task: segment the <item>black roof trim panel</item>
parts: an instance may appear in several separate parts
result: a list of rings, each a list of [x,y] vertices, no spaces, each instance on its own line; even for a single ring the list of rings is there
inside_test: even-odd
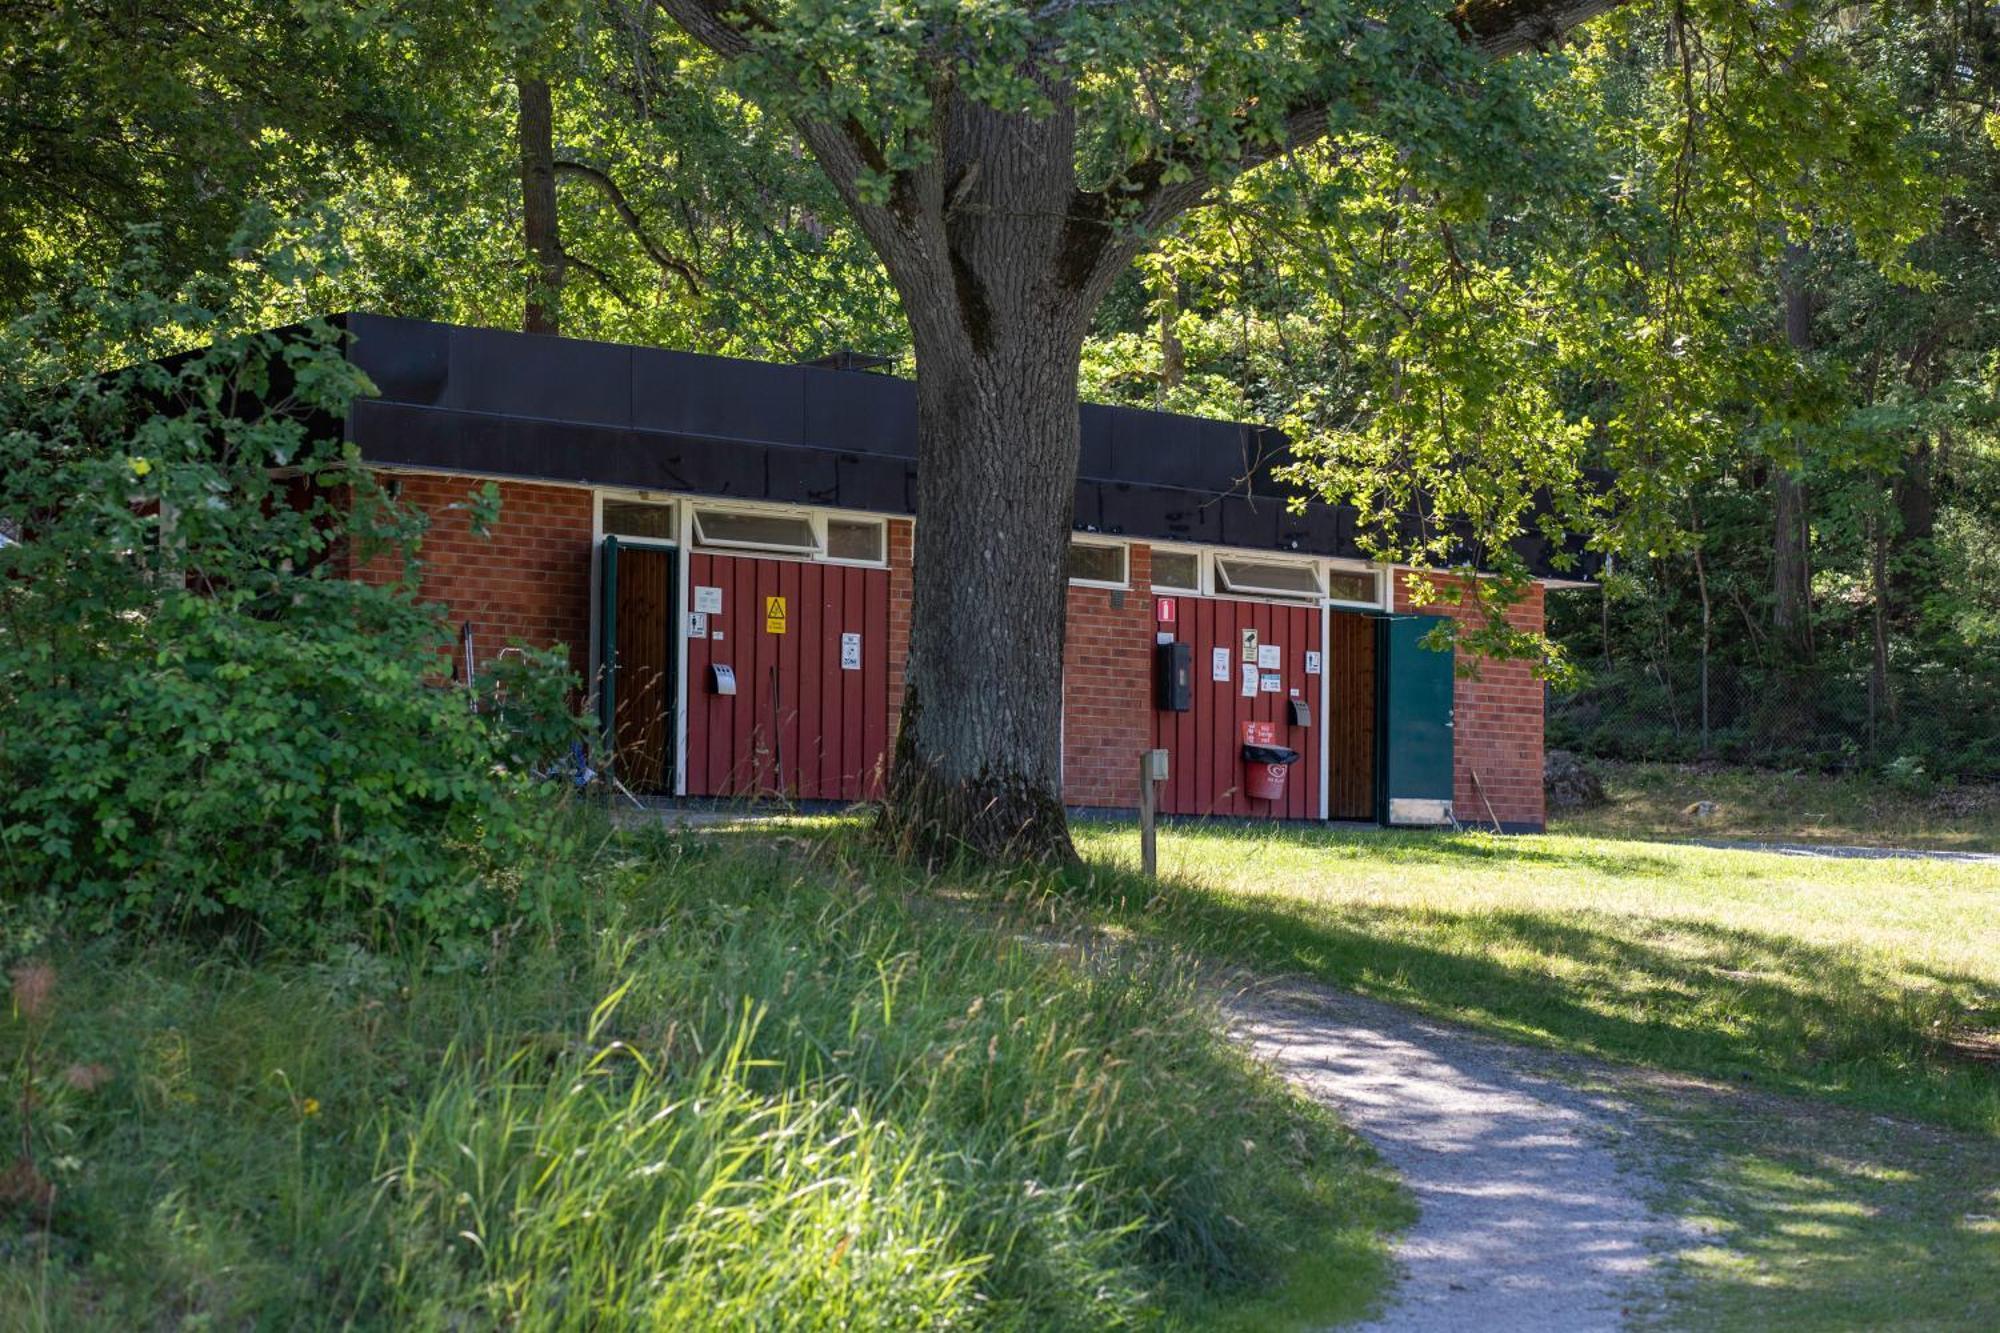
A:
[[[916,510],[916,396],[913,382],[885,375],[753,361],[353,313],[334,317],[351,334],[350,357],[380,391],[350,408],[348,431],[366,459],[387,465],[909,514]],[[1136,537],[1359,558],[1353,510],[1318,504],[1293,514],[1271,470],[1289,456],[1285,436],[1271,428],[1121,407],[1085,404],[1079,408],[1082,443],[1075,518],[1079,528]],[[1557,576],[1537,542],[1533,567],[1542,576]]]

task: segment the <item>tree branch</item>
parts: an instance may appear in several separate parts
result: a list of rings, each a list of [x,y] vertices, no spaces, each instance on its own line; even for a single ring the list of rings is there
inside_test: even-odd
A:
[[[1093,248],[1081,234],[1073,236],[1072,281],[1081,285],[1105,282],[1102,270],[1122,271],[1145,245],[1148,237],[1180,214],[1202,204],[1216,187],[1196,148],[1175,146],[1133,164],[1108,191],[1078,191],[1072,205],[1073,228],[1096,228],[1100,234],[1088,278],[1079,262]],[[1459,0],[1448,19],[1464,41],[1494,59],[1550,47],[1579,25],[1619,7],[1630,0]],[[1323,97],[1308,97],[1289,108],[1282,117],[1282,131],[1274,140],[1247,145],[1228,172],[1231,179],[1325,138],[1332,108]],[[1251,124],[1256,108],[1251,106],[1236,116],[1239,128]]]
[[[1543,50],[1560,42],[1568,32],[1588,21],[1623,5],[1629,0],[1459,0],[1449,19],[1465,41],[1492,57],[1501,58],[1530,50]]]
[[[850,116],[838,124],[794,116],[793,122],[839,193],[873,239],[886,243],[894,237],[888,229],[875,237],[857,185],[863,170],[879,174],[887,171],[887,157],[858,119]],[[727,61],[739,58],[751,52],[753,33],[775,31],[775,25],[747,0],[650,0],[688,35]],[[891,210],[896,222],[907,226],[908,197],[902,197]],[[741,17],[741,23],[731,21],[730,15]],[[905,185],[899,176],[897,186]]]
[[[602,193],[647,255],[664,271],[673,273],[681,279],[691,295],[701,295],[699,276],[691,264],[669,252],[653,238],[616,182],[604,171],[583,163],[558,159],[553,165],[557,175],[576,177],[590,182]]]
[[[600,284],[625,306],[632,307],[636,304],[628,294],[605,269],[566,250],[563,253],[563,260],[566,265],[587,275]]]

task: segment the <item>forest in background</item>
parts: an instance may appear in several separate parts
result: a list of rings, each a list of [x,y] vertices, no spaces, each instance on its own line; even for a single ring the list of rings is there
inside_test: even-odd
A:
[[[1745,157],[1743,128],[1788,107],[1729,98],[1740,69],[1772,54],[1719,24],[1691,30],[1680,5],[1661,0],[1592,26],[1567,49],[1564,76],[1538,91],[1540,111],[1605,173],[1640,223],[1537,209],[1549,181],[1477,182],[1479,207],[1432,192],[1353,144],[1240,182],[1128,271],[1098,314],[1083,365],[1088,398],[1283,423],[1314,450],[1298,481],[1318,495],[1386,504],[1410,461],[1355,425],[1381,416],[1382,367],[1488,384],[1485,414],[1459,413],[1476,434],[1500,402],[1526,405],[1506,430],[1579,430],[1582,462],[1624,466],[1616,511],[1598,523],[1612,570],[1602,589],[1551,597],[1552,742],[1607,755],[1880,768],[1910,779],[2000,773],[2000,445],[1992,412],[2000,165],[2000,20],[1986,3],[1822,6],[1787,60],[1832,51],[1863,71],[1845,131],[1890,145],[1862,164],[1902,183],[1869,212],[1837,172],[1800,186],[1785,227],[1690,203],[1796,167],[1794,156]],[[229,324],[246,329],[347,307],[791,361],[857,347],[913,369],[895,292],[791,129],[747,99],[716,93],[717,63],[644,5],[608,0],[343,12],[231,4],[197,22],[170,6],[139,6],[117,31],[57,10],[20,25],[0,85],[0,141],[19,183],[0,211],[0,300],[17,313],[118,274],[138,246],[167,281],[230,274]],[[1631,403],[1658,377],[1681,395],[1654,427],[1633,428]],[[1481,347],[1416,340],[1445,317],[1483,327]],[[260,284],[254,269],[275,252],[302,281]],[[170,317],[130,352],[175,346]]]

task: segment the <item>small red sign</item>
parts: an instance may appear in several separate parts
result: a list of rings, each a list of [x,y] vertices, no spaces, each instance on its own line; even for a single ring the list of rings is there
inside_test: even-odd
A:
[[[1246,721],[1243,725],[1243,743],[1249,745],[1276,745],[1277,741],[1276,723],[1268,721]]]
[[[1158,598],[1156,602],[1156,615],[1158,623],[1167,624],[1176,623],[1176,601],[1172,598]]]

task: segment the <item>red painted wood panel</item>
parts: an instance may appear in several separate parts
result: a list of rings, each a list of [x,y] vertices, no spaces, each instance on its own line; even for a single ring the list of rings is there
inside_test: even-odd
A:
[[[1153,744],[1170,751],[1171,779],[1162,789],[1162,811],[1168,814],[1254,816],[1305,819],[1318,817],[1320,777],[1320,678],[1305,673],[1305,653],[1321,651],[1321,610],[1315,607],[1297,607],[1228,599],[1179,597],[1177,633],[1192,649],[1192,707],[1187,713],[1154,712]],[[1250,721],[1275,722],[1280,743],[1301,752],[1291,772],[1283,802],[1253,800],[1245,794],[1241,752],[1243,723]],[[1278,693],[1262,692],[1260,667],[1258,694],[1248,698],[1241,695],[1241,632],[1255,628],[1259,644],[1275,644],[1281,649]],[[1291,726],[1288,705],[1294,688],[1314,712],[1312,727]],[[1217,646],[1227,650],[1231,678],[1224,683],[1213,679],[1211,654]]]
[[[888,574],[885,570],[697,553],[689,556],[690,608],[697,586],[721,588],[724,611],[710,618],[711,638],[688,641],[688,795],[721,797],[782,796],[800,799],[859,800],[877,793],[888,731]],[[733,698],[715,695],[710,686],[710,666],[719,663],[734,666],[739,693]],[[862,670],[841,668],[841,636],[862,634]],[[785,598],[785,633],[775,635],[766,628],[766,598]]]

